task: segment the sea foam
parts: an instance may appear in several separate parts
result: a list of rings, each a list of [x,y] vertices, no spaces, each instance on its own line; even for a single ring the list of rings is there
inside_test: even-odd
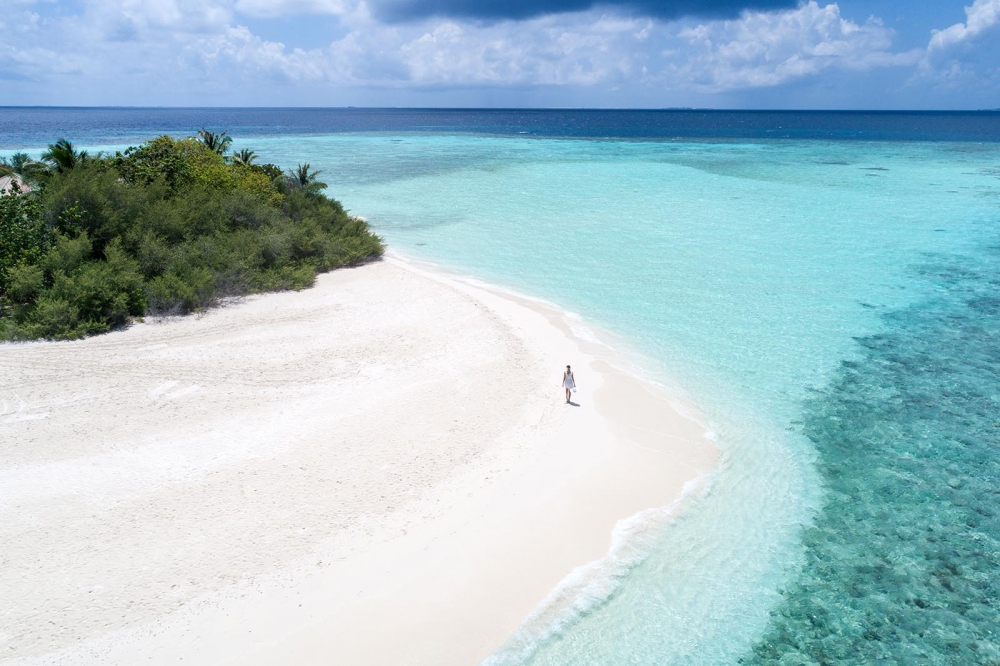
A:
[[[566,628],[611,599],[631,570],[649,556],[654,540],[677,514],[688,504],[710,490],[712,474],[707,474],[688,480],[684,485],[680,497],[666,506],[650,508],[618,521],[612,530],[610,546],[606,555],[601,559],[579,566],[566,576],[525,620],[512,637],[495,653],[482,662],[484,666],[503,666],[527,663],[538,646],[557,636]]]

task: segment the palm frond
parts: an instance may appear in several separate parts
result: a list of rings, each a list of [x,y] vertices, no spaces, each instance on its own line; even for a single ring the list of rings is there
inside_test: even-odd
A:
[[[233,163],[248,166],[252,164],[256,160],[257,156],[253,150],[243,149],[235,154],[232,159]]]
[[[88,160],[88,155],[87,151],[80,151],[76,150],[72,143],[64,138],[61,138],[53,144],[50,144],[45,152],[41,155],[41,161],[45,163],[52,169],[58,172],[62,172],[70,170]]]
[[[303,164],[299,163],[296,169],[288,169],[288,175],[290,184],[295,187],[299,187],[317,194],[320,190],[324,189],[328,186],[316,179],[322,172],[318,170],[313,171],[309,163]]]
[[[198,131],[199,138],[204,145],[210,150],[220,155],[224,156],[233,140],[233,138],[228,134],[228,130],[218,133],[203,128]]]

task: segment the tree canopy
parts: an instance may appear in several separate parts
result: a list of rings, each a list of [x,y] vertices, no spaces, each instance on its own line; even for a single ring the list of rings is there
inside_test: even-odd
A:
[[[38,338],[70,339],[107,331],[147,314],[181,314],[212,306],[222,297],[265,291],[310,287],[317,273],[379,257],[384,247],[363,221],[347,214],[339,203],[321,195],[322,185],[307,163],[287,174],[274,164],[257,164],[253,151],[242,151],[229,163],[224,156],[231,140],[226,132],[196,139],[174,139],[166,135],[110,156],[90,156],[62,139],[51,145],[39,163],[20,157],[0,165],[14,172],[29,164],[41,164],[45,174],[32,176],[36,191],[0,197],[0,339],[15,340]]]

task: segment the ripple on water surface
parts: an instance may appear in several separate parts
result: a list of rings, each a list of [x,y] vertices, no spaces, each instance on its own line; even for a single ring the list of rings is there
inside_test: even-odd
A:
[[[886,332],[861,339],[862,358],[844,363],[833,382],[806,405],[805,432],[820,454],[819,468],[827,488],[826,507],[805,535],[807,563],[796,585],[786,592],[767,633],[743,664],[858,663],[914,663],[1000,664],[1000,276],[1000,248],[987,248],[984,258],[934,257],[921,267],[922,277],[937,284],[940,296],[886,315]]]

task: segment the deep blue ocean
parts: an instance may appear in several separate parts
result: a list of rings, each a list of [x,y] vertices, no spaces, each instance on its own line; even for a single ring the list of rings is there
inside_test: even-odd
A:
[[[5,109],[0,109],[0,155],[22,148],[34,153],[61,136],[93,150],[111,150],[164,133],[187,137],[200,128],[231,131],[235,144],[285,168],[308,161],[350,211],[365,217],[395,250],[555,302],[616,335],[645,374],[692,398],[707,416],[723,456],[708,491],[686,512],[600,571],[606,575],[564,606],[533,615],[489,662],[497,664],[1000,664],[1000,113],[322,109]]]
[[[657,140],[688,139],[819,139],[875,141],[1000,141],[1000,111],[966,112],[868,112],[672,110],[584,110],[410,109],[152,108],[0,107],[0,149],[43,147],[57,136],[89,144],[118,144],[144,140],[157,134],[190,135],[202,127],[228,131],[240,138],[297,135],[324,135],[334,133],[435,133],[559,138]]]

